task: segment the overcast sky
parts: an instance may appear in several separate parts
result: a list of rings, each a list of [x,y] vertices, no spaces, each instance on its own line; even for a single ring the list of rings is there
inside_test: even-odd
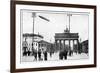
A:
[[[54,39],[55,33],[63,33],[66,28],[66,26],[69,27],[69,18],[66,13],[55,13],[51,12],[53,13],[48,12],[50,13],[46,12],[37,12],[36,14],[34,26],[34,33],[36,34],[40,33],[39,34],[43,36],[45,41],[52,42],[56,41]],[[70,32],[73,33],[79,33],[79,40],[81,37],[82,42],[83,41],[88,39],[88,15],[80,14],[82,15],[72,15],[70,19]],[[23,33],[33,33],[33,20],[32,13],[27,11],[23,11],[22,14],[21,19],[23,27]],[[40,15],[50,20],[50,22],[47,21],[40,18],[39,19],[39,15]]]

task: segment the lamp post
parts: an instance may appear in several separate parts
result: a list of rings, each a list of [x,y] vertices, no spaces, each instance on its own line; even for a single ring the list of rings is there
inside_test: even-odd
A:
[[[33,31],[32,41],[32,45],[34,51],[34,27],[36,14],[35,12],[32,12],[33,24],[33,28],[32,33]],[[36,61],[37,59],[37,57],[35,57]],[[35,55],[37,56],[37,54]],[[36,51],[37,51],[37,50],[36,49]]]
[[[33,45],[32,46],[34,50],[34,28],[36,15],[36,12],[32,12],[33,24],[33,31],[32,29],[33,33],[32,42]],[[38,17],[44,20],[49,22],[50,20],[40,15],[38,15]],[[35,50],[38,52],[38,49]],[[38,54],[37,55],[38,57]]]
[[[34,34],[34,27],[35,21],[36,13],[34,12],[32,12],[33,22],[33,36]]]
[[[70,34],[70,16],[71,18],[72,14],[67,14],[67,15],[69,18],[69,36]],[[71,51],[70,43],[70,39],[69,42],[69,48]]]
[[[71,18],[72,14],[67,14],[67,15],[69,18],[69,34],[70,32],[70,16]]]
[[[33,24],[33,31],[32,29],[33,35],[32,39],[33,47],[34,49],[34,42],[33,44],[34,40],[34,27],[36,14],[35,12],[32,12]]]

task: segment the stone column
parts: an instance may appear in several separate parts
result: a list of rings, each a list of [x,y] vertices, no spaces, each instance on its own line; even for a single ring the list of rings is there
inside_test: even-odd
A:
[[[74,39],[73,41],[73,51],[74,49]]]
[[[77,48],[79,54],[80,52],[79,42],[77,38]]]
[[[59,50],[61,50],[61,45],[61,40],[59,40],[59,46],[60,44],[59,48],[60,48]]]
[[[69,48],[71,51],[70,44],[70,39],[68,40],[69,42]]]
[[[65,46],[65,40],[63,40],[64,48],[65,49],[66,49]]]
[[[55,40],[55,49],[57,50],[58,49],[57,46],[57,40]]]

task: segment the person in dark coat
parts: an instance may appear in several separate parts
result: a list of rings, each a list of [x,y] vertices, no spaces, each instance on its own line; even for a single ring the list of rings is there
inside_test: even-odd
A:
[[[34,52],[34,55],[36,61],[37,59],[37,52]]]
[[[37,59],[37,52],[34,48],[33,43],[32,44],[32,54],[34,57],[36,61]]]
[[[67,60],[68,48],[69,47],[62,47],[60,48],[59,59],[62,60],[64,59]]]
[[[29,48],[27,52],[28,56],[30,56],[31,52]]]
[[[70,50],[69,52],[69,56],[72,56],[73,54],[73,50]]]
[[[39,60],[42,60],[41,55],[41,49],[39,49],[38,52],[38,56]]]
[[[59,55],[59,59],[62,60],[63,60],[63,52],[60,52]]]
[[[65,50],[64,53],[64,59],[67,60],[67,55],[68,51]]]
[[[47,61],[47,52],[45,50],[44,55],[44,60]]]
[[[23,52],[23,56],[27,56],[28,44],[26,40],[26,37],[24,42],[23,40],[22,47],[23,45],[23,50],[22,48]]]

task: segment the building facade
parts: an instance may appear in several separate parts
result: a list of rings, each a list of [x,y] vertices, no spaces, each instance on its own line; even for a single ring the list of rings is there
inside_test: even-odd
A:
[[[34,51],[38,51],[39,47],[37,46],[39,46],[38,42],[42,40],[43,38],[44,37],[38,34],[23,34],[23,36],[22,47],[26,46],[27,47],[27,51],[26,49],[27,53],[28,51],[31,52],[34,50]],[[24,50],[23,48],[23,52],[25,52],[25,48]],[[24,44],[27,43],[27,45]]]

